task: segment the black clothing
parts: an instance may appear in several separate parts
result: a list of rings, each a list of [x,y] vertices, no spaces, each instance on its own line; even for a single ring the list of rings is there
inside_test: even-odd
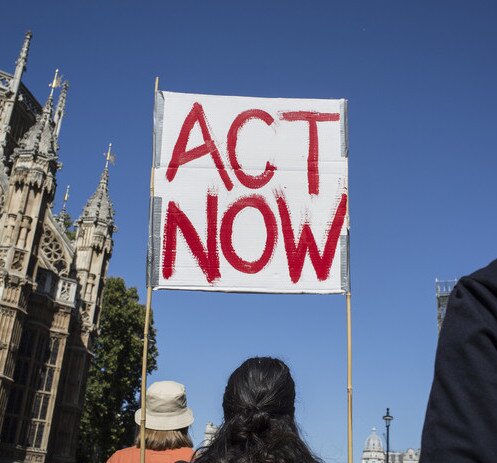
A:
[[[441,331],[436,356],[435,373],[426,414],[422,438],[420,463],[497,463],[497,259],[485,268],[479,270],[469,276],[461,278],[450,295],[445,318]]]

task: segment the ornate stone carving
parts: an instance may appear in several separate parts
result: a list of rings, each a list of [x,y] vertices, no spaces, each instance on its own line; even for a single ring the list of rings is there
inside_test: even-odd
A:
[[[16,285],[15,286],[9,285],[7,285],[4,289],[2,296],[3,301],[13,304],[16,304],[18,301],[20,293],[20,287]]]
[[[18,100],[22,102],[26,109],[33,114],[39,114],[42,109],[40,105],[33,97],[29,92],[28,93],[22,84],[19,91]]]
[[[73,305],[75,300],[76,288],[76,282],[74,281],[63,279],[59,279],[58,285],[57,298],[56,296],[57,301],[61,303]]]
[[[45,459],[45,455],[43,454],[28,452],[24,460],[25,463],[43,463]]]
[[[0,84],[4,89],[8,89],[9,87],[9,80],[5,74],[1,73],[0,74]]]
[[[9,248],[5,247],[1,247],[3,248],[0,248],[0,268],[5,268],[7,256]]]
[[[85,324],[89,324],[90,322],[90,313],[91,305],[89,304],[83,303],[81,306],[81,316],[82,320]]]
[[[13,255],[11,267],[13,270],[20,271],[23,269],[24,259],[26,253],[23,251],[19,250],[15,250]]]
[[[14,310],[7,307],[0,307],[0,314],[4,316],[13,317],[15,316],[15,312]]]
[[[63,249],[61,244],[56,238],[54,234],[51,230],[47,228],[44,231],[43,235],[41,239],[41,250],[49,262],[59,274],[65,275],[68,271],[68,267],[67,263],[64,258]]]
[[[60,290],[59,299],[65,301],[69,301],[70,299],[70,291],[71,287],[69,283],[64,281],[61,281],[61,286]]]

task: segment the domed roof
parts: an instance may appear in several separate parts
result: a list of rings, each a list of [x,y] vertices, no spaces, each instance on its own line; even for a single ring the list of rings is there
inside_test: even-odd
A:
[[[376,433],[376,428],[372,428],[372,432],[368,437],[365,442],[364,451],[374,451],[381,452],[383,451],[383,447],[381,439]]]

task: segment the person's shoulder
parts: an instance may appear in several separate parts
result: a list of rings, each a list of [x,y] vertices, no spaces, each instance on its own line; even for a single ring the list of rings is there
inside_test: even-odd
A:
[[[140,450],[136,447],[135,446],[131,447],[127,447],[117,451],[111,456],[107,462],[108,463],[119,463],[127,461],[129,461],[130,456]]]
[[[495,260],[486,266],[468,275],[461,277],[456,284],[449,300],[449,306],[452,300],[452,305],[457,302],[463,302],[467,299],[471,301],[471,306],[474,307],[475,296],[478,301],[489,298],[487,296],[494,300],[497,296],[497,260]]]
[[[497,286],[497,259],[486,266],[482,268],[463,278],[468,279],[479,281],[487,286]]]
[[[187,462],[187,463],[191,461],[194,454],[194,450],[192,448],[188,447],[181,447],[183,448],[179,448],[172,451],[173,455],[177,458],[176,462]]]

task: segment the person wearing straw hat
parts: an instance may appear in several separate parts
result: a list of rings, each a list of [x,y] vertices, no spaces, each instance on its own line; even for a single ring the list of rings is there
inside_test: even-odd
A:
[[[146,422],[145,437],[146,459],[147,463],[174,463],[178,461],[191,461],[193,454],[193,444],[188,432],[189,427],[194,421],[192,410],[187,405],[185,385],[172,381],[161,381],[153,383],[146,391]],[[134,446],[117,451],[109,459],[107,463],[140,463],[140,437],[138,432]],[[142,410],[138,409],[135,414],[135,422],[140,425]]]

